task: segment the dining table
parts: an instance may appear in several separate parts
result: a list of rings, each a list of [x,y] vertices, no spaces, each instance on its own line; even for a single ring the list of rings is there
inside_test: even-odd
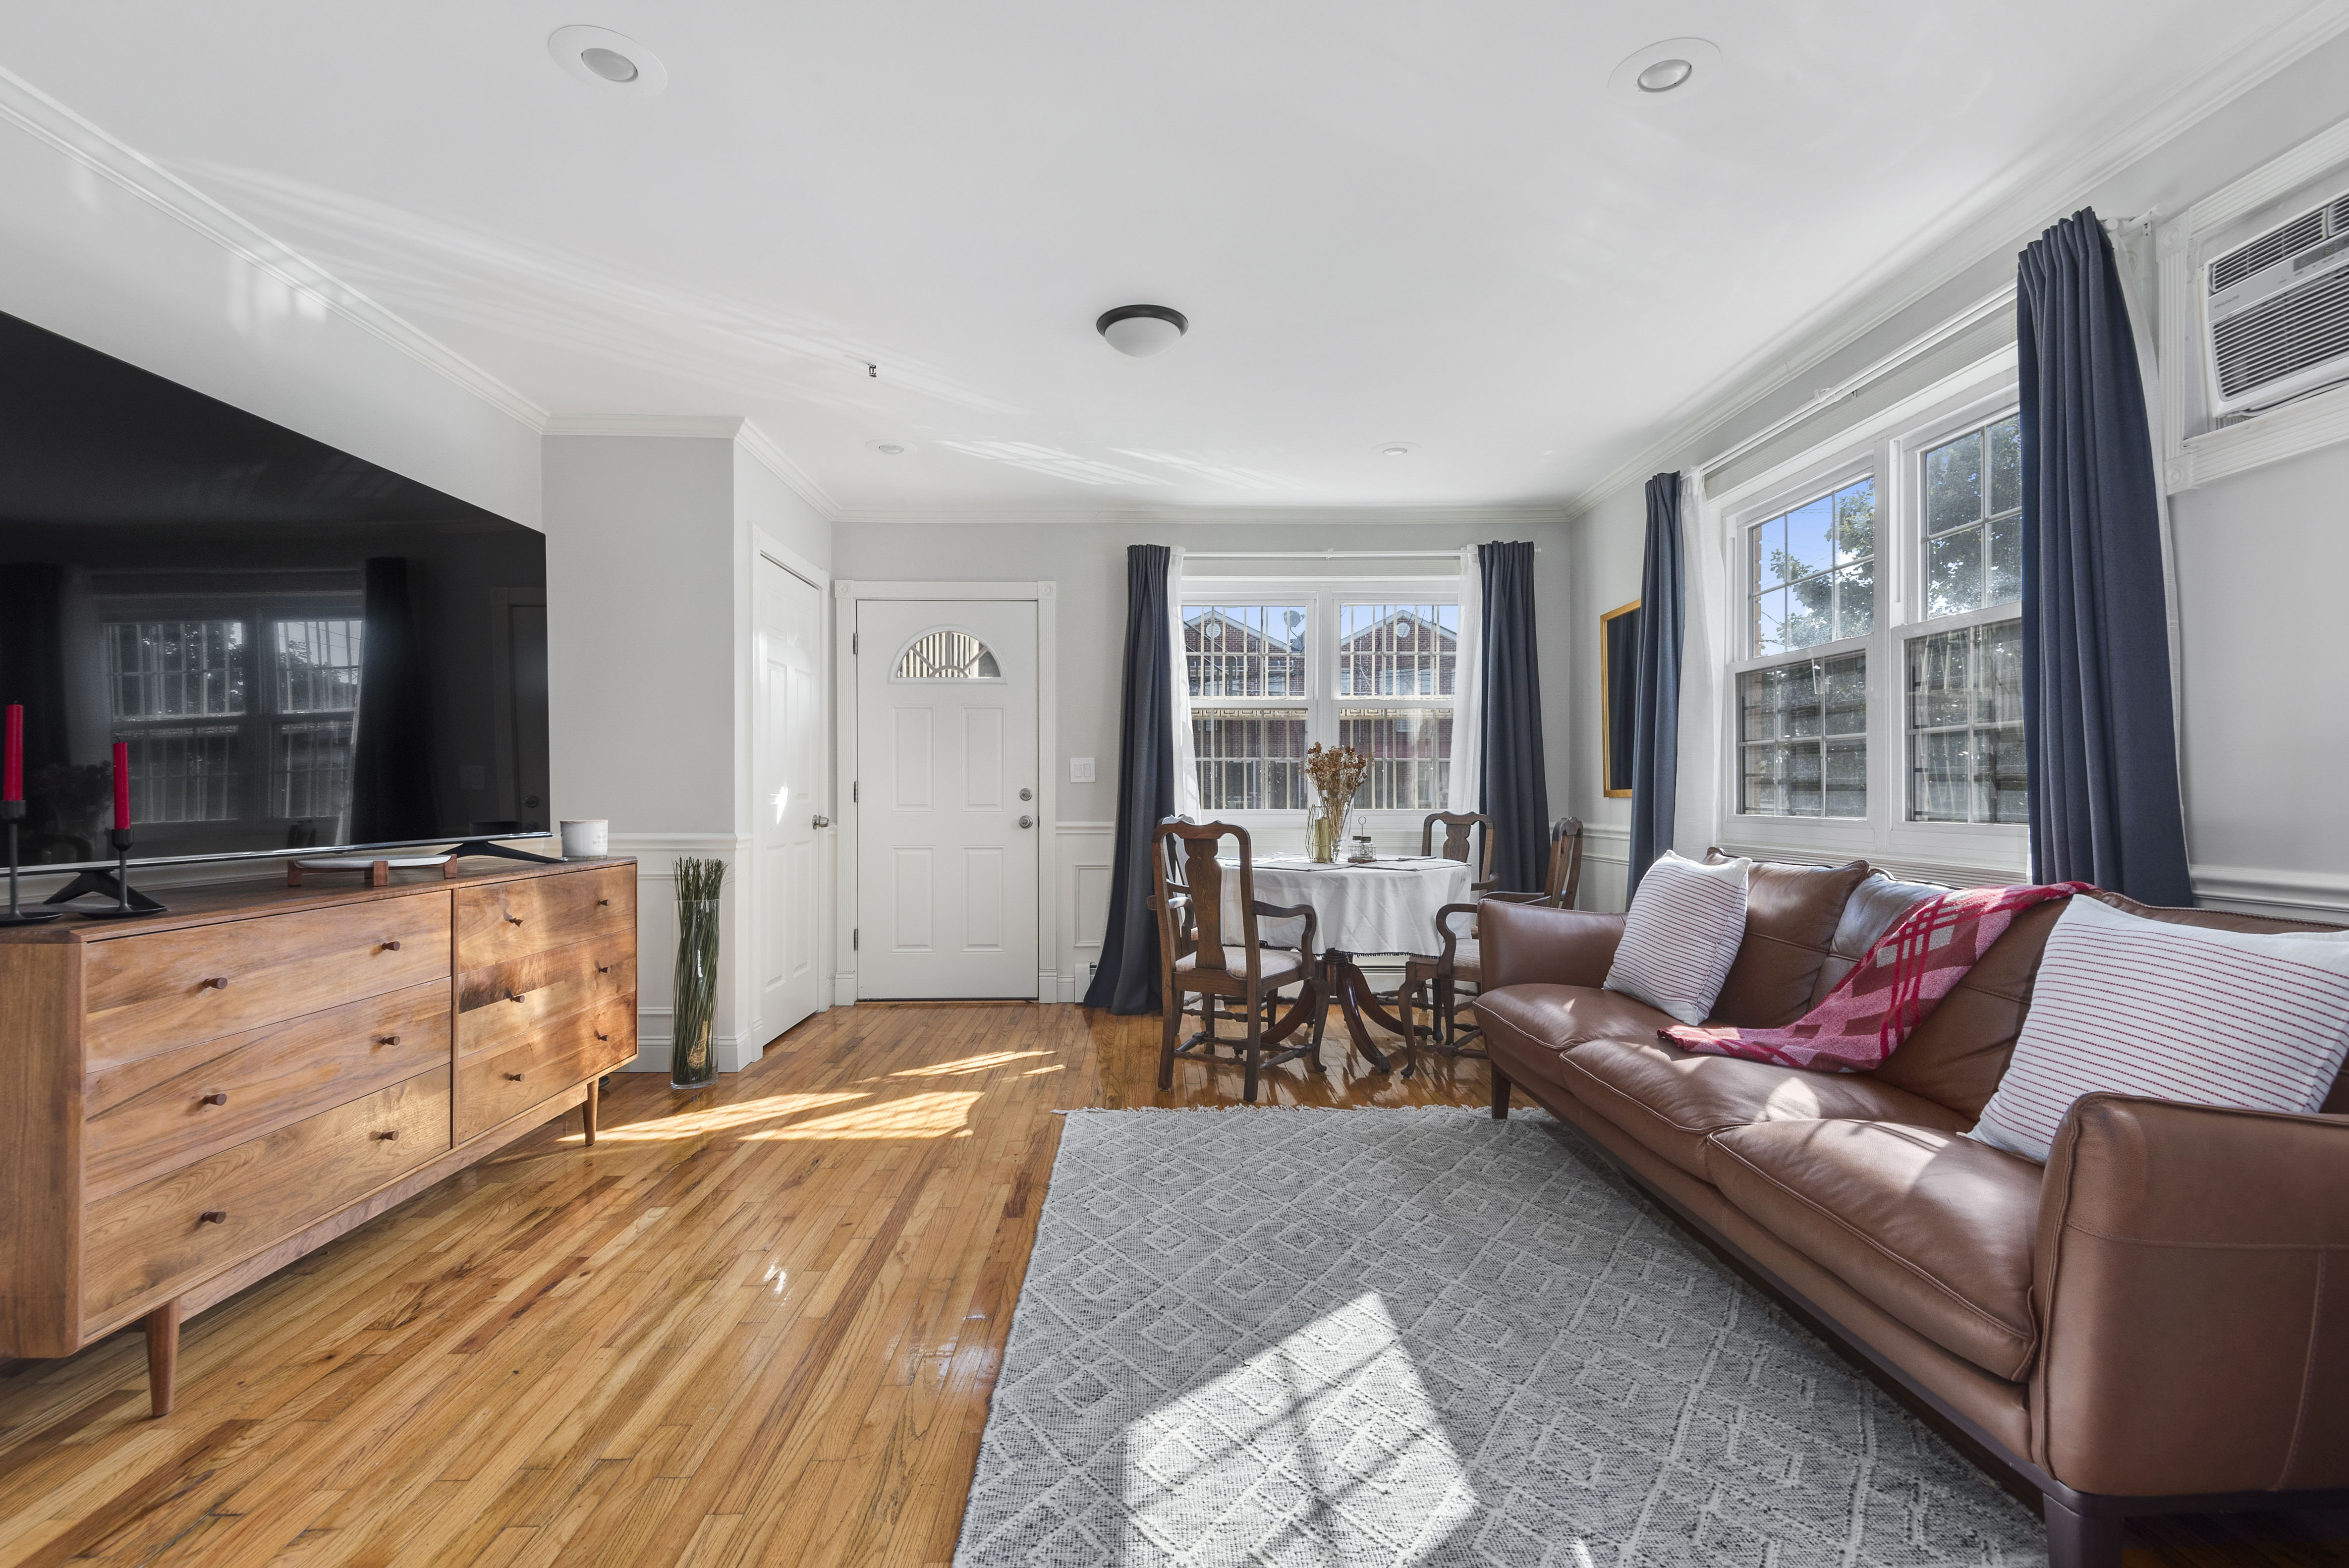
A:
[[[1360,959],[1375,955],[1434,954],[1442,947],[1435,917],[1444,905],[1470,902],[1472,875],[1466,862],[1438,857],[1409,856],[1317,863],[1305,856],[1264,856],[1253,861],[1254,896],[1264,905],[1311,907],[1315,913],[1325,995],[1341,1007],[1350,1041],[1377,1071],[1392,1067],[1370,1029],[1372,1023],[1398,1036],[1405,1032],[1361,968]],[[1269,945],[1293,944],[1302,936],[1302,919],[1264,921],[1259,938]],[[1224,880],[1224,929],[1238,931],[1238,878],[1233,874]],[[1226,863],[1236,873],[1237,859]]]

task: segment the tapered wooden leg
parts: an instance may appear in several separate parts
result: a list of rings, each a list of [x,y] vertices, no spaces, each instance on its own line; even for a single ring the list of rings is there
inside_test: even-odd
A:
[[[171,1415],[174,1405],[176,1372],[180,1338],[181,1305],[175,1298],[152,1310],[144,1319],[147,1346],[151,1414],[158,1418]]]
[[[2123,1558],[2123,1522],[2119,1517],[2077,1513],[2062,1504],[2053,1496],[2043,1497],[2043,1511],[2047,1533],[2049,1568],[2121,1568]]]
[[[1244,1102],[1254,1103],[1257,1096],[1259,1080],[1259,1064],[1263,1029],[1262,1012],[1255,997],[1250,997],[1247,1007],[1247,1026],[1243,1047],[1245,1052]]]
[[[1176,1052],[1182,1024],[1182,993],[1169,985],[1164,995],[1164,1025],[1161,1060],[1156,1086],[1162,1090],[1171,1089]]]
[[[1491,1113],[1494,1120],[1506,1119],[1510,1105],[1512,1087],[1508,1079],[1495,1067],[1488,1063],[1491,1089]]]
[[[592,1148],[596,1142],[600,1088],[599,1080],[592,1079],[588,1081],[586,1096],[581,1106],[581,1114],[585,1146]]]

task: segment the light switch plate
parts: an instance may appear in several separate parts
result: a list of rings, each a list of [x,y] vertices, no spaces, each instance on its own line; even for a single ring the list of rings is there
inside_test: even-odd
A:
[[[1095,781],[1095,759],[1090,757],[1081,758],[1071,757],[1069,761],[1069,779],[1071,783],[1091,783]]]

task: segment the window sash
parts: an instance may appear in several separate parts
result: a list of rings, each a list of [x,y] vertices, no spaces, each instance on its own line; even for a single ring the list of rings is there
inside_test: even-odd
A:
[[[1365,731],[1381,719],[1409,716],[1403,732],[1382,737],[1352,810],[1417,820],[1428,811],[1443,809],[1450,778],[1449,748],[1459,679],[1458,613],[1467,584],[1417,580],[1249,580],[1216,578],[1186,582],[1182,614],[1186,619],[1216,606],[1303,609],[1301,695],[1190,693],[1202,810],[1227,817],[1286,822],[1300,820],[1316,799],[1299,764],[1290,777],[1276,758],[1239,758],[1227,754],[1233,736],[1203,728],[1203,713],[1220,727],[1254,715],[1303,714],[1305,746],[1371,738]],[[1430,610],[1439,624],[1450,619],[1452,677],[1443,678],[1441,655],[1419,645]],[[1405,610],[1413,621],[1411,638],[1386,634]],[[1365,647],[1343,650],[1350,625],[1355,639],[1374,632]],[[1390,613],[1367,625],[1355,612],[1382,607]],[[1351,691],[1355,684],[1411,689]],[[1243,806],[1216,804],[1235,799],[1268,802]],[[1192,658],[1187,649],[1183,679],[1190,685]]]

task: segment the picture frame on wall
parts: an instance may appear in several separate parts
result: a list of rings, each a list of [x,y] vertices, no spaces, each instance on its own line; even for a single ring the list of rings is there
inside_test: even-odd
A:
[[[1605,796],[1615,799],[1632,796],[1632,767],[1637,661],[1640,601],[1632,601],[1603,614],[1600,618],[1600,668],[1603,706],[1602,725],[1602,773]]]

